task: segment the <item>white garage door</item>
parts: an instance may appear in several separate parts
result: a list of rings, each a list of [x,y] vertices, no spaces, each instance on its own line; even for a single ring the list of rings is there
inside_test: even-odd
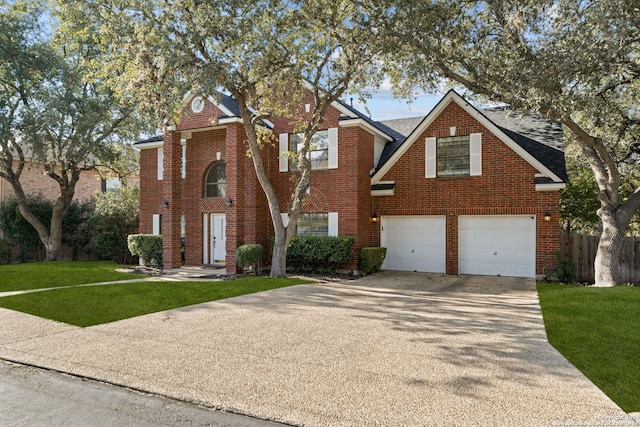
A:
[[[507,215],[503,216],[459,216],[459,274],[496,275],[518,277],[535,277],[535,215]]]
[[[381,218],[381,246],[387,248],[387,253],[382,268],[386,270],[413,271],[424,272],[445,273],[446,269],[445,232],[445,216],[392,216]]]

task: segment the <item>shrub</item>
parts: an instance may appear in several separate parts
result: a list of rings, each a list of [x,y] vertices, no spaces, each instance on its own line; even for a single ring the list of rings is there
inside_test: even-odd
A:
[[[365,275],[374,273],[379,271],[386,255],[387,248],[381,247],[365,247],[361,249],[360,260],[360,271]]]
[[[575,269],[575,265],[571,259],[565,258],[558,252],[556,252],[557,266],[553,269],[549,269],[545,268],[544,271],[545,280],[549,281],[558,282],[569,284],[574,282],[576,277]]]
[[[162,235],[138,234],[133,234],[128,236],[128,247],[131,253],[131,254],[139,256],[144,265],[147,266],[153,265],[158,266],[162,266],[162,252],[163,250]]]
[[[118,264],[137,264],[137,258],[128,250],[128,235],[137,233],[139,223],[139,188],[125,188],[115,191],[111,191],[101,194],[96,197],[94,212],[90,219],[91,226],[95,229],[96,234],[91,241],[102,258],[111,259]]]
[[[38,234],[33,226],[25,220],[19,210],[17,198],[13,197],[0,204],[0,226],[3,230],[6,237],[10,239],[18,248],[18,257],[21,262],[26,262],[29,257],[34,255],[43,247]],[[29,196],[26,201],[32,212],[48,227],[50,223],[53,206],[52,202],[40,196],[33,197]]]
[[[80,254],[81,249],[87,246],[95,233],[89,222],[90,217],[94,210],[94,201],[90,200],[85,202],[74,201],[70,206],[68,211],[63,220],[62,233],[63,231],[62,243],[68,246],[72,249],[72,259],[77,260]]]
[[[10,262],[11,258],[10,244],[9,244],[8,240],[1,238],[0,239],[0,263],[7,264]]]
[[[18,258],[23,262],[35,255],[36,259],[41,260],[40,255],[44,247],[36,230],[20,213],[17,199],[13,197],[0,204],[0,226],[6,235],[18,248]],[[88,223],[88,219],[93,209],[93,201],[81,202],[73,201],[64,217],[62,227],[62,243],[72,248],[73,252],[73,258],[76,259],[80,250],[87,245],[93,233]],[[27,196],[27,204],[31,211],[46,227],[50,228],[53,206],[53,202],[41,196]]]
[[[287,250],[287,261],[291,263],[292,267],[296,270],[300,271],[335,272],[341,264],[349,260],[355,238],[342,236],[337,237],[327,236],[295,236],[292,240]]]
[[[258,244],[246,244],[241,246],[236,249],[236,260],[237,264],[240,268],[244,269],[250,266],[254,266],[254,271],[258,272],[257,271],[257,266],[261,265],[261,261],[263,256],[264,249],[262,245]]]

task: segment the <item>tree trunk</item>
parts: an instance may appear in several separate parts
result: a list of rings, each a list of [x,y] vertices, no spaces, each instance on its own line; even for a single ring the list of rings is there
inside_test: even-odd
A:
[[[286,277],[286,260],[287,248],[286,239],[282,238],[279,239],[278,237],[284,237],[284,233],[276,233],[276,238],[274,244],[272,256],[270,277]]]
[[[620,227],[615,220],[615,216],[607,214],[600,214],[603,227],[602,234],[599,241],[594,264],[595,274],[595,287],[612,287],[618,285],[619,271],[618,267],[619,261],[619,256],[624,237],[624,231],[626,227]]]

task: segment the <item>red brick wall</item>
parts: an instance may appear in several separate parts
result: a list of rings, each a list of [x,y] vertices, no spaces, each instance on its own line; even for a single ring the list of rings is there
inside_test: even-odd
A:
[[[40,195],[47,199],[54,200],[60,195],[60,189],[58,183],[53,179],[45,175],[45,169],[41,164],[28,162],[22,172],[20,179],[25,194],[35,196]],[[101,181],[97,171],[82,171],[80,177],[76,185],[75,191],[74,200],[79,201],[86,201],[92,199],[97,194],[101,192]],[[5,180],[0,178],[0,202],[6,200],[14,195],[13,189],[10,183]],[[14,171],[18,162],[15,162]]]
[[[559,249],[560,230],[557,224],[559,213],[558,192],[543,192],[535,191],[534,177],[537,171],[509,147],[492,134],[453,101],[423,133],[384,177],[382,181],[395,181],[395,192],[393,196],[375,197],[375,208],[378,215],[446,215],[447,262],[447,274],[458,274],[458,215],[468,215],[537,214],[536,263],[536,274],[542,274],[544,267],[553,264],[555,260],[554,252]],[[457,135],[466,135],[477,132],[482,132],[482,175],[465,177],[425,178],[425,137],[449,136],[449,126],[457,126]],[[552,222],[543,222],[543,215],[548,210],[552,215]]]
[[[144,149],[140,151],[140,219],[139,232],[143,234],[152,234],[152,214],[161,214],[163,198],[162,187],[163,180],[157,180],[157,149]]]

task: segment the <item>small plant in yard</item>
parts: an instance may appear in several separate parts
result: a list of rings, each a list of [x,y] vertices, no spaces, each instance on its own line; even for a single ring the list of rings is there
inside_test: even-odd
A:
[[[379,271],[383,263],[386,253],[387,249],[383,247],[366,247],[361,249],[360,270],[364,275],[371,274]]]
[[[576,276],[575,270],[575,266],[572,260],[564,257],[558,252],[556,252],[557,263],[556,267],[552,269],[544,268],[544,276],[546,281],[565,283],[565,284],[574,283]]]
[[[243,269],[247,268],[251,266],[257,274],[258,267],[261,263],[263,255],[264,249],[262,245],[258,244],[246,244],[242,245],[236,249],[236,261],[238,266]]]
[[[138,234],[128,235],[128,247],[132,254],[139,256],[145,266],[162,266],[162,254],[163,248],[162,239],[162,235]]]
[[[348,261],[352,251],[354,241],[354,237],[340,236],[295,236],[290,243],[287,253],[287,259],[297,271],[310,271],[335,273],[340,265]]]
[[[7,264],[10,262],[11,258],[11,254],[10,245],[7,239],[0,238],[0,264]]]

